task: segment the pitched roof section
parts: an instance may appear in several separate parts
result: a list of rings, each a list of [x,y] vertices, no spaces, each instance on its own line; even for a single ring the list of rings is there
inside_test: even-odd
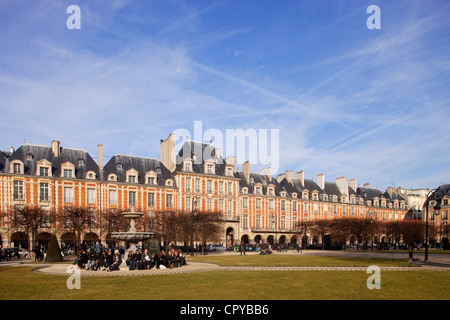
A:
[[[24,143],[20,148],[13,152],[8,161],[20,160],[24,165],[24,174],[29,175],[37,175],[37,162],[44,159],[48,161],[52,164],[52,176],[57,177],[61,176],[61,165],[67,162],[69,162],[75,166],[75,177],[79,179],[86,179],[86,172],[93,171],[98,179],[100,178],[99,169],[98,165],[89,154],[85,150],[65,148],[60,147],[59,155],[55,155],[52,151],[52,147],[48,146]]]
[[[146,184],[145,177],[148,172],[152,171],[156,173],[157,179],[156,184],[160,186],[165,186],[167,180],[172,180],[175,186],[175,180],[170,171],[157,159],[115,154],[104,167],[103,171],[104,179],[107,180],[110,174],[116,174],[118,182],[126,182],[126,172],[131,169],[138,171],[138,184]]]
[[[192,171],[195,173],[205,173],[205,163],[207,160],[211,160],[215,162],[215,175],[225,176],[225,162],[216,149],[212,144],[202,142],[192,141],[186,141],[181,148],[178,153],[176,157],[176,171],[183,171],[183,161],[186,159],[192,159]]]

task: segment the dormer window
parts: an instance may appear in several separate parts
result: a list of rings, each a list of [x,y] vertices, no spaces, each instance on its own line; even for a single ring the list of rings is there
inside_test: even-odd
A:
[[[117,176],[115,174],[111,174],[108,176],[108,180],[111,181],[117,181]]]
[[[63,173],[65,178],[72,178],[72,170],[70,169],[64,169]]]
[[[158,174],[161,174],[161,168],[158,167],[156,170],[157,175]]]
[[[49,176],[49,168],[45,167],[40,167],[39,170],[39,175],[42,176]]]
[[[123,166],[122,163],[117,163],[116,165],[116,169],[119,170],[123,170]]]
[[[96,176],[95,172],[92,171],[88,171],[86,175],[87,179],[95,179],[96,177]]]
[[[169,180],[166,181],[166,186],[173,186],[173,181],[169,179]]]
[[[130,183],[138,183],[138,171],[134,169],[130,169],[126,171],[126,181]]]
[[[245,186],[242,190],[243,193],[248,193],[248,188],[246,187]]]
[[[78,166],[79,166],[83,167],[85,164],[85,160],[83,159],[79,159],[78,162]]]
[[[33,160],[33,155],[31,153],[27,153],[29,154],[26,154],[26,160]]]
[[[61,165],[61,177],[67,178],[71,178],[75,177],[75,166],[70,162],[66,162]]]
[[[304,200],[308,199],[308,192],[303,192],[302,195],[302,199],[306,199]]]
[[[187,159],[189,160],[185,160],[184,163],[184,171],[188,172],[192,172],[193,171],[192,168],[192,164],[191,160]]]
[[[22,168],[21,164],[17,163],[13,163],[13,173],[16,174],[21,174],[21,166]]]
[[[154,185],[156,184],[156,180],[155,177],[148,177],[147,179],[147,183],[150,185]]]
[[[210,174],[214,174],[213,166],[212,164],[208,164],[207,167],[207,173]]]
[[[45,176],[43,177],[51,176],[52,172],[51,170],[52,166],[50,162],[44,159],[43,159],[36,162],[37,168],[36,174],[37,174],[40,176]]]

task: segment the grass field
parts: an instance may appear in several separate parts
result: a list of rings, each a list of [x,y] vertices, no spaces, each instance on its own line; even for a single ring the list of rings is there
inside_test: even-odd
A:
[[[404,300],[412,299],[427,300],[450,299],[450,271],[430,271],[413,268],[408,271],[381,271],[381,290],[369,290],[366,285],[367,278],[371,276],[364,271],[242,271],[220,270],[181,274],[111,277],[81,277],[81,290],[69,290],[66,285],[68,276],[48,275],[32,272],[33,267],[0,267],[0,300],[66,300],[118,300],[253,300],[361,300]],[[348,266],[363,266],[375,264],[379,266],[405,266],[406,261],[385,259],[342,258],[302,256],[249,256],[244,257],[211,255],[204,257],[194,257],[192,260],[217,263],[225,265],[291,266],[295,265]]]

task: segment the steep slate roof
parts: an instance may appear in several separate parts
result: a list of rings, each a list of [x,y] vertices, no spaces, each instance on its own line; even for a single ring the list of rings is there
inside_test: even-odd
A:
[[[85,150],[65,148],[60,147],[60,156],[55,156],[52,152],[52,147],[25,143],[10,156],[9,161],[18,160],[22,161],[24,165],[24,174],[29,175],[37,175],[37,162],[43,159],[49,161],[52,165],[52,176],[58,177],[61,176],[61,165],[66,162],[72,163],[75,167],[75,177],[79,179],[85,179],[88,171],[94,171],[98,180],[100,176],[99,169],[97,164],[89,154]],[[32,160],[27,160],[27,154],[32,156]],[[84,164],[80,165],[79,160],[83,160]]]
[[[297,196],[300,197],[304,189],[308,190],[309,196],[310,196],[313,191],[318,191],[319,193],[323,193],[324,191],[311,179],[304,179],[304,185],[302,184],[300,179],[293,178],[291,183],[288,182],[286,178],[285,178],[279,183],[288,191],[290,195],[291,194],[295,192],[299,195]]]
[[[341,196],[341,193],[336,183],[334,182],[325,182],[325,184],[324,193],[328,195],[335,195],[339,197]]]
[[[214,146],[208,143],[193,141],[186,141],[181,148],[178,153],[176,157],[176,171],[183,171],[183,159],[193,159],[193,164],[192,169],[194,173],[205,173],[205,160],[212,159],[216,161],[215,168],[215,175],[225,176],[225,162],[221,156],[217,154],[216,149]]]
[[[286,191],[289,195],[289,191],[284,189],[284,188],[281,184],[277,182],[275,178],[268,176],[264,174],[254,173],[250,173],[250,181],[246,181],[245,175],[243,171],[238,171],[234,173],[235,178],[240,178],[240,189],[247,187],[249,194],[255,194],[255,185],[260,183],[262,188],[262,194],[267,196],[268,192],[267,192],[269,185],[273,184],[274,188],[274,195],[279,196],[281,191]]]
[[[160,161],[156,159],[115,154],[103,168],[103,175],[105,180],[107,180],[109,174],[115,174],[119,182],[126,182],[126,172],[131,169],[138,171],[138,184],[146,184],[145,178],[146,172],[152,171],[157,174],[157,185],[164,186],[169,179],[173,181],[173,185],[175,186],[175,180],[173,176],[170,172]],[[118,169],[118,164],[122,164],[122,169]]]
[[[11,155],[11,153],[9,152],[4,151],[0,151],[0,172],[2,172],[6,171],[7,161],[7,160]]]

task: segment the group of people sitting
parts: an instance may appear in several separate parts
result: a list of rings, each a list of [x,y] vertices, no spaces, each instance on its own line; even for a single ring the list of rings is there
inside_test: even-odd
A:
[[[186,258],[182,254],[181,248],[178,250],[170,249],[166,255],[164,251],[160,251],[156,253],[153,257],[150,256],[146,248],[142,254],[137,249],[136,252],[130,251],[126,260],[126,263],[130,270],[143,270],[152,269],[154,266],[158,269],[171,268],[169,269],[180,267],[186,264]]]
[[[136,252],[130,251],[126,260],[125,259],[126,264],[130,270],[149,270],[155,267],[159,269],[180,267],[186,264],[186,259],[182,254],[181,250],[170,249],[166,255],[164,251],[157,252],[152,258],[146,248],[142,254],[139,249]],[[88,253],[81,249],[73,264],[75,268],[90,270],[95,271],[101,270],[106,271],[111,271],[118,270],[123,261],[121,255],[117,249],[113,253],[111,247],[110,249],[97,252],[93,251]]]
[[[92,251],[87,253],[86,251],[82,250],[79,251],[78,255],[73,264],[77,268],[95,271],[101,270],[108,271],[119,270],[119,267],[122,263],[121,255],[117,249],[113,253],[111,248],[105,251],[105,249],[99,252]]]

